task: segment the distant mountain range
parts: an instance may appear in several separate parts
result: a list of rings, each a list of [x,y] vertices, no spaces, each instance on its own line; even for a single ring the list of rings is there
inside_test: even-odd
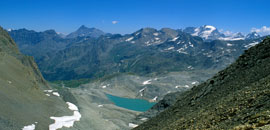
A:
[[[164,28],[159,30],[152,28],[143,28],[131,34],[122,35],[118,34],[108,34],[94,28],[89,28],[82,26],[76,31],[64,37],[58,34],[53,30],[41,32],[37,32],[30,30],[23,29],[15,30],[10,30],[9,33],[18,45],[21,51],[26,54],[34,57],[40,68],[45,78],[49,80],[64,80],[101,77],[105,75],[119,73],[131,73],[147,75],[160,74],[175,71],[185,70],[191,67],[200,69],[213,68],[223,68],[231,63],[246,49],[259,43],[264,38],[255,33],[244,36],[240,33],[228,37],[221,33],[213,26],[206,25],[198,28],[193,27],[189,27],[183,30],[176,30],[168,28]]]
[[[240,32],[236,33],[231,33],[233,34],[226,35],[220,32],[216,27],[208,25],[203,25],[205,26],[197,27],[188,27],[183,30],[183,31],[192,35],[193,36],[198,36],[202,38],[207,41],[216,40],[234,40],[254,39],[261,37],[260,35],[255,32],[250,33],[245,36],[241,33]]]

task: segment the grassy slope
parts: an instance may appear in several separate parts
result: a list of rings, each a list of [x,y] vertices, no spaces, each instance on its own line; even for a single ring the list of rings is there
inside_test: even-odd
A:
[[[0,129],[11,130],[20,129],[24,126],[34,124],[34,122],[38,122],[36,129],[48,129],[49,123],[50,125],[53,121],[48,117],[53,116],[60,116],[64,113],[68,113],[65,103],[58,98],[54,97],[48,97],[43,93],[43,89],[47,89],[49,88],[39,71],[36,64],[34,63],[33,58],[26,56],[22,55],[18,50],[15,43],[13,41],[4,30],[0,27],[0,91]]]
[[[199,86],[195,87],[191,90],[177,96],[177,101],[174,105],[155,117],[141,125],[135,129],[230,129],[251,128],[263,126],[270,123],[270,69],[270,38],[264,40],[261,44],[251,48],[242,55],[240,57],[237,61],[223,71],[221,71],[215,76]]]

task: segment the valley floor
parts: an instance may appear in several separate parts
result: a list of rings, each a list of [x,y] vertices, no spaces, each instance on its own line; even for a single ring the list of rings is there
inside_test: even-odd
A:
[[[161,76],[157,77],[141,77],[133,75],[122,75],[114,77],[109,79],[96,81],[81,85],[76,88],[69,88],[63,87],[66,89],[74,96],[75,104],[77,105],[82,116],[79,122],[75,122],[74,126],[71,128],[65,128],[63,129],[80,130],[85,130],[83,129],[92,130],[117,130],[119,129],[124,130],[131,129],[139,123],[146,121],[148,118],[141,116],[143,114],[142,112],[134,111],[119,107],[109,100],[106,94],[110,94],[122,97],[135,98],[145,99],[152,102],[154,98],[156,102],[168,93],[178,91],[185,91],[194,86],[205,80],[213,75],[214,71],[190,71],[188,72],[176,72]],[[134,120],[140,115],[140,121]],[[57,89],[59,90],[61,95],[61,89]]]

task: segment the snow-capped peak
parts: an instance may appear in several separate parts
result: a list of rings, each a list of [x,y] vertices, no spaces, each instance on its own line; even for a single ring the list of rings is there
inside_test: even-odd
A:
[[[192,27],[188,27],[182,31],[185,31],[183,32],[189,33],[193,36],[198,36],[204,39],[205,40],[213,40],[221,38],[219,37],[224,37],[224,34],[220,33],[216,27],[209,25],[203,25],[205,26],[196,27],[198,28]]]
[[[246,39],[256,39],[261,37],[257,32],[253,32],[249,34],[246,36]]]
[[[207,28],[211,30],[212,31],[216,30],[216,27],[209,25],[205,25],[204,28]]]

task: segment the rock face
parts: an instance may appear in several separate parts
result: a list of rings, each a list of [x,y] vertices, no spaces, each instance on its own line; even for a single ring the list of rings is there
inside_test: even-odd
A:
[[[58,98],[50,97],[46,96],[43,90],[49,88],[46,82],[42,76],[37,66],[32,57],[21,54],[18,49],[16,45],[7,32],[0,27],[0,91],[0,103],[1,101],[0,110],[0,129],[7,130],[14,130],[21,129],[25,126],[35,124],[37,129],[48,129],[50,122],[51,124],[50,116],[57,114],[65,113],[67,109],[65,107],[67,106]],[[61,112],[57,111],[62,108]]]
[[[270,68],[270,39],[266,38],[264,41],[248,50],[236,60],[236,62],[218,73],[212,78],[186,92],[177,95],[175,103],[169,107],[164,111],[148,121],[137,127],[134,129],[210,129],[253,129],[267,128],[270,123]]]

